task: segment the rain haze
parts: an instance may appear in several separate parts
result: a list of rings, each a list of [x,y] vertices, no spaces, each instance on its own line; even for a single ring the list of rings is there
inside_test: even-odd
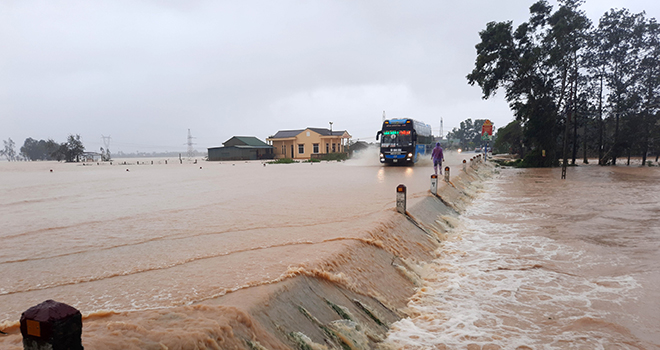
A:
[[[264,139],[280,130],[328,126],[332,120],[334,130],[347,130],[355,140],[373,141],[384,111],[388,117],[410,117],[430,123],[437,136],[443,118],[445,134],[466,118],[492,120],[497,129],[513,119],[501,94],[484,102],[479,87],[468,86],[465,76],[473,69],[478,34],[488,22],[513,20],[515,26],[526,20],[532,0],[519,0],[502,2],[484,1],[385,1],[249,1],[245,2],[177,1],[0,1],[0,139],[12,138],[19,149],[26,137],[64,141],[69,134],[80,134],[87,150],[97,150],[103,145],[101,135],[110,136],[112,152],[157,152],[186,150],[187,129],[193,134],[197,151],[217,146],[236,134]],[[628,8],[633,13],[646,11],[648,17],[660,17],[660,3],[653,1],[589,1],[581,7],[594,22],[609,8]]]

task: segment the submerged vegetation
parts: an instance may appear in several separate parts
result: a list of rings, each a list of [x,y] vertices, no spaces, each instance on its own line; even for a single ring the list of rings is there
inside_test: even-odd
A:
[[[655,18],[647,18],[644,12],[634,14],[625,9],[611,9],[601,17],[598,25],[593,25],[580,8],[582,0],[560,0],[556,11],[546,0],[541,0],[530,6],[530,19],[514,29],[512,21],[488,23],[485,29],[479,33],[481,40],[476,46],[477,55],[473,71],[466,77],[470,85],[479,85],[485,100],[502,90],[516,119],[497,132],[495,145],[500,152],[517,153],[523,160],[519,163],[525,166],[544,167],[557,165],[559,160],[571,158],[574,165],[580,149],[585,164],[588,156],[597,157],[600,165],[615,164],[620,156],[642,156],[643,166],[649,153],[660,155],[660,27]]]

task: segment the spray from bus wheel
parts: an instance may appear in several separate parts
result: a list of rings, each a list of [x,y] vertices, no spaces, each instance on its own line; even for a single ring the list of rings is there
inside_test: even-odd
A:
[[[383,121],[382,129],[376,133],[376,141],[380,140],[380,161],[382,164],[403,165],[412,165],[417,162],[425,155],[430,154],[434,140],[432,133],[432,129],[430,125],[419,121],[407,118],[400,119],[389,119]]]

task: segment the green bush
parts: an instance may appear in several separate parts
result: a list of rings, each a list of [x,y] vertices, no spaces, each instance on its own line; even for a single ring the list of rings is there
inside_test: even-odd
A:
[[[322,155],[319,159],[318,157],[319,160],[332,161],[338,161],[345,160],[349,157],[347,153],[329,153]]]
[[[296,163],[296,161],[291,158],[280,158],[273,161],[267,162],[269,164],[287,164]]]
[[[533,150],[526,155],[523,160],[518,166],[519,167],[529,168],[558,166],[559,164],[558,160],[553,158],[549,155],[543,156],[542,151],[538,149]]]

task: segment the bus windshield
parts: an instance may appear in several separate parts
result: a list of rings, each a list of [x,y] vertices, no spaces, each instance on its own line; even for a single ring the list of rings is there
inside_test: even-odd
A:
[[[410,130],[389,130],[383,132],[381,143],[381,147],[403,147],[412,145],[412,135]]]

